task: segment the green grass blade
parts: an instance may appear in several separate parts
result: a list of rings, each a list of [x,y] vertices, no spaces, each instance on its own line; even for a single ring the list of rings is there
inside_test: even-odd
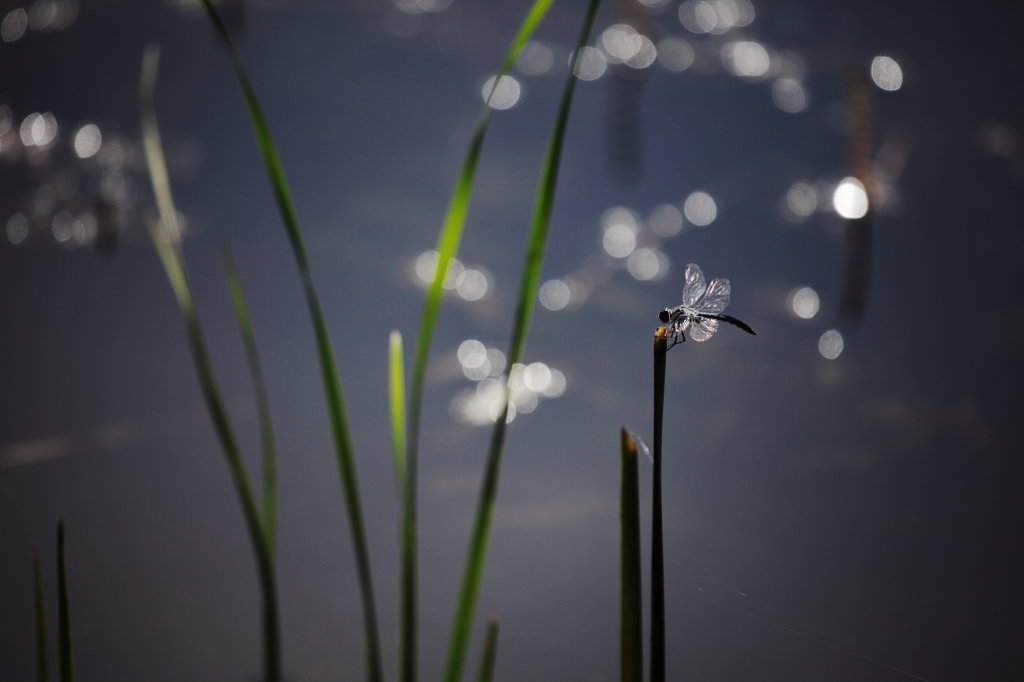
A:
[[[650,682],[665,682],[665,619],[664,566],[662,504],[662,434],[663,424],[666,362],[668,346],[664,328],[659,328],[654,338],[653,353],[654,380],[653,415],[654,434],[653,439],[652,531],[651,578],[651,613]]]
[[[60,678],[61,682],[74,682],[74,663],[67,580],[65,552],[65,533],[63,519],[58,522],[57,535],[58,587],[58,638],[59,644]]]
[[[336,457],[352,540],[362,601],[366,643],[368,681],[377,682],[383,679],[374,592],[354,458],[337,366],[319,301],[311,276],[291,193],[274,143],[257,97],[224,23],[210,0],[202,0],[204,8],[227,50],[243,93],[253,130],[297,265],[313,327]]]
[[[260,359],[252,327],[251,319],[234,261],[226,248],[223,255],[225,273],[237,322],[244,346],[255,395],[260,434],[263,469],[263,527],[267,546],[272,555],[275,549],[277,494],[277,476],[276,451],[268,397]]]
[[[623,428],[621,432],[620,489],[620,588],[621,593],[620,620],[620,682],[643,682],[642,595],[641,580],[641,549],[637,444]]]
[[[159,51],[151,45],[145,52],[140,85],[140,99],[144,151],[160,218],[158,224],[150,224],[150,234],[179,305],[202,392],[239,498],[256,559],[263,604],[263,660],[264,677],[267,682],[282,680],[278,608],[271,551],[261,522],[259,510],[248,480],[242,459],[214,373],[198,319],[179,241],[179,231],[154,108],[154,98]]]
[[[392,330],[389,340],[389,395],[392,431],[392,440],[396,488],[400,502],[400,575],[400,618],[398,635],[400,679],[415,679],[416,611],[416,543],[415,488],[407,484],[406,454],[405,389],[403,346],[400,332]]]
[[[409,444],[410,454],[415,454],[418,442],[420,412],[427,356],[443,293],[443,288],[451,258],[455,256],[463,233],[478,162],[493,110],[488,103],[496,88],[501,76],[507,74],[522,48],[532,35],[555,0],[536,0],[528,12],[507,51],[497,75],[489,97],[479,116],[447,207],[436,249],[439,255],[434,277],[428,289],[418,335],[414,361],[409,417]]]
[[[405,409],[405,387],[403,341],[401,333],[394,329],[389,336],[389,407],[391,420],[391,435],[396,488],[397,494],[402,498],[403,483],[405,479],[406,432]]]
[[[482,577],[498,485],[508,406],[508,373],[513,365],[521,360],[523,350],[536,295],[556,188],[558,171],[568,116],[576,82],[575,72],[579,54],[589,35],[600,0],[590,0],[576,45],[572,67],[566,81],[541,170],[535,202],[506,368],[504,404],[493,430],[457,605],[451,632],[444,676],[445,682],[457,682],[461,677],[469,636]]]
[[[400,679],[404,682],[414,682],[416,675],[417,646],[416,641],[416,589],[415,576],[416,554],[415,539],[419,434],[423,391],[427,359],[450,261],[456,254],[463,232],[479,158],[493,110],[490,101],[502,76],[508,73],[520,52],[550,8],[554,0],[536,0],[528,11],[505,55],[485,104],[478,118],[446,210],[436,248],[438,258],[434,276],[426,296],[414,356],[408,417],[406,455],[404,463],[405,477],[403,498],[408,508],[403,510],[403,517],[411,524],[413,535],[410,558],[411,574],[406,585],[412,602],[402,610],[410,620],[402,629],[403,646],[400,661]]]
[[[47,636],[44,594],[39,557],[37,550],[33,547],[31,554],[36,633],[37,682],[49,682]]]
[[[498,632],[498,621],[493,619],[488,622],[480,665],[477,677],[477,682],[491,682],[493,678],[496,656]]]

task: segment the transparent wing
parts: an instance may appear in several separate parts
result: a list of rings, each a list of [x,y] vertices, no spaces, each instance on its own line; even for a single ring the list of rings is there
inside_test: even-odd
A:
[[[700,342],[706,341],[717,331],[719,324],[718,320],[703,318],[696,318],[691,326],[689,335],[692,340]]]
[[[691,263],[686,266],[684,277],[685,281],[682,293],[682,305],[688,307],[694,307],[697,301],[705,294],[706,288],[705,276],[698,265]]]
[[[699,312],[706,313],[721,313],[726,307],[730,301],[731,289],[730,281],[725,278],[717,278],[711,281],[703,298],[697,302],[696,307]]]

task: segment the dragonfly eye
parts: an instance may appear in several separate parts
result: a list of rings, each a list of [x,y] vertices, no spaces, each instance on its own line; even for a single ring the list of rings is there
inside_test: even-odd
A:
[[[663,323],[667,323],[670,318],[670,314],[668,309],[664,309],[659,312],[659,320]]]

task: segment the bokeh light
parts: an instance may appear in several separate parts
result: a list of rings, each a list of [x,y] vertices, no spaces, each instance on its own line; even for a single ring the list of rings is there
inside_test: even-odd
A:
[[[460,344],[456,352],[456,357],[466,377],[477,384],[474,388],[462,391],[453,398],[449,406],[449,413],[456,421],[477,425],[485,425],[498,420],[503,403],[504,384],[500,376],[504,370],[506,362],[505,355],[498,349],[488,349],[480,340],[468,339]],[[506,421],[511,422],[519,415],[531,413],[537,408],[542,398],[557,398],[565,392],[567,383],[564,373],[542,362],[533,362],[528,364],[516,363],[510,369],[508,375],[509,403]]]
[[[721,54],[724,66],[733,74],[744,78],[757,79],[764,77],[768,72],[771,66],[770,56],[765,47],[756,41],[745,40],[726,43],[722,48]]]
[[[24,146],[45,149],[53,145],[57,138],[58,132],[58,125],[53,114],[49,112],[42,113],[34,112],[25,117],[19,129],[20,138]]]
[[[627,269],[630,275],[641,281],[655,280],[665,276],[669,268],[669,262],[667,257],[661,250],[644,247],[637,249],[630,254],[627,260]]]
[[[658,61],[665,69],[675,72],[681,72],[691,67],[695,59],[695,54],[691,45],[685,39],[671,36],[662,39],[658,42],[656,48]]]
[[[856,219],[863,218],[869,210],[869,201],[865,187],[859,180],[853,177],[846,177],[837,185],[833,195],[833,207],[840,216],[847,219]]]
[[[666,203],[655,206],[651,211],[649,217],[649,225],[652,231],[658,236],[667,238],[672,237],[680,233],[683,228],[683,216],[680,210],[676,206]]]
[[[23,8],[17,8],[8,12],[0,23],[0,38],[4,42],[14,42],[20,39],[24,34],[28,27],[28,14]]]
[[[558,311],[563,309],[570,303],[571,297],[571,290],[567,283],[561,279],[552,279],[543,283],[540,287],[538,293],[539,301],[544,308],[553,311]]]
[[[809,183],[802,181],[798,181],[791,185],[785,196],[785,206],[789,213],[790,217],[801,220],[805,219],[814,213],[818,206],[818,197],[816,189]]]
[[[812,288],[808,286],[804,286],[793,290],[790,294],[789,298],[790,308],[795,315],[803,319],[810,319],[816,316],[820,308],[820,301],[817,292]]]
[[[902,87],[903,77],[902,69],[896,60],[887,56],[876,56],[872,61],[870,68],[870,74],[872,79],[876,86],[883,90],[890,91],[894,91],[898,90]]]
[[[393,0],[397,9],[408,14],[438,13],[443,11],[451,5],[452,0]]]
[[[546,74],[553,68],[555,57],[554,50],[544,42],[532,40],[525,44],[516,59],[516,66],[524,75],[537,76]]]
[[[437,270],[438,253],[434,250],[426,250],[419,254],[415,260],[412,269],[415,281],[423,287],[428,286],[433,280]],[[461,283],[465,275],[465,267],[458,259],[453,257],[449,264],[444,283],[444,288],[449,290],[456,289]]]
[[[803,111],[807,108],[809,98],[806,90],[799,80],[792,78],[779,78],[772,84],[772,99],[777,108],[787,113],[798,113]]]
[[[618,206],[606,210],[602,217],[602,247],[607,254],[615,258],[626,258],[633,252],[637,245],[637,238],[640,226],[638,216],[630,209]]]
[[[695,191],[688,196],[684,202],[683,211],[686,218],[691,224],[701,227],[711,224],[717,218],[717,206],[715,201],[711,195],[703,191]]]
[[[522,90],[519,81],[510,75],[504,75],[498,80],[497,87],[494,87],[495,81],[495,76],[491,76],[486,80],[481,89],[481,97],[485,103],[489,101],[491,108],[498,110],[505,110],[514,106],[519,102]],[[494,91],[491,96],[492,87]]]
[[[754,19],[755,14],[752,3],[747,0],[686,0],[678,7],[678,14],[681,24],[688,30],[697,34],[723,34],[734,28],[748,26]]]
[[[8,219],[6,226],[6,235],[11,244],[17,245],[22,243],[28,238],[29,232],[29,224],[25,216],[20,213],[16,213]]]
[[[819,353],[826,359],[833,360],[839,357],[844,349],[844,341],[840,332],[835,329],[830,329],[822,334],[819,339],[818,346]]]
[[[641,36],[635,28],[627,24],[614,24],[603,31],[597,39],[609,62],[616,63],[623,63],[635,56],[640,50],[642,46]]]
[[[97,125],[90,123],[80,126],[73,136],[73,149],[76,155],[82,159],[89,158],[97,154],[102,144],[102,135],[100,130]]]
[[[455,290],[459,297],[468,301],[477,301],[489,297],[491,292],[490,279],[489,275],[483,270],[477,267],[467,267],[464,270],[461,278],[456,285]]]
[[[584,81],[591,81],[596,80],[603,76],[607,70],[607,60],[601,50],[590,46],[586,46],[580,49],[578,60],[574,72],[577,78]]]

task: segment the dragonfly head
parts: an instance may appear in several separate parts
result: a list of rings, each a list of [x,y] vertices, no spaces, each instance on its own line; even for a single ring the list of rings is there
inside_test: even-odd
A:
[[[663,323],[667,323],[670,318],[670,311],[667,307],[659,312],[659,320]]]

